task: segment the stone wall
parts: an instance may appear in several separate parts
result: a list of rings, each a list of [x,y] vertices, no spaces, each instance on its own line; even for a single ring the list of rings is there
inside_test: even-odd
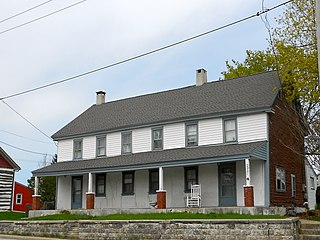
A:
[[[244,239],[251,239],[258,240],[267,239],[280,240],[298,239],[298,218],[292,218],[288,219],[266,220],[159,220],[142,220],[120,221],[90,221],[86,220],[76,221],[0,221],[0,234],[12,234],[53,237],[81,239],[176,239],[192,239],[196,240],[201,239],[235,239],[239,240]]]

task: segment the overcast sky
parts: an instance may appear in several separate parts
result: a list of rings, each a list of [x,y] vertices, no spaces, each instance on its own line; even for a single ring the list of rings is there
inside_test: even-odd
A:
[[[261,10],[262,1],[267,9],[281,2],[274,0],[156,0],[88,0],[71,8],[25,26],[1,34],[6,30],[80,1],[81,0],[54,0],[36,9],[4,22],[2,20],[46,1],[47,0],[11,0],[0,2],[0,98],[57,81],[123,60],[216,28],[251,15]],[[213,81],[222,77],[221,73],[225,69],[225,61],[233,59],[244,60],[246,50],[262,50],[266,48],[268,35],[265,26],[259,16],[252,19],[181,45],[111,68],[68,82],[26,94],[6,99],[8,104],[42,131],[49,137],[89,107],[95,103],[95,91],[102,90],[107,92],[107,101],[111,101],[143,94],[188,86],[195,84],[195,70],[204,67],[208,72],[208,80]],[[31,171],[37,169],[44,156],[39,154],[28,153],[6,145],[7,144],[30,151],[47,154],[49,161],[56,152],[56,148],[52,141],[34,128],[1,101],[0,103],[0,145],[22,169],[16,176],[16,180],[24,184],[31,175]],[[275,26],[273,19],[281,13],[283,8],[267,13],[271,26]]]

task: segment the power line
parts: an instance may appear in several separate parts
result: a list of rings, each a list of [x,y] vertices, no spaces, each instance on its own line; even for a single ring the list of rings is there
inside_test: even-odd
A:
[[[44,2],[40,4],[25,10],[21,12],[6,18],[2,20],[0,20],[0,23],[2,23],[16,17],[21,15],[30,11],[46,4],[54,0],[50,0],[45,2]]]
[[[55,144],[51,141],[52,142],[47,142],[38,140],[31,138],[27,137],[14,133],[1,129],[0,130],[0,131],[11,135],[19,137],[25,139],[36,142],[47,144]]]
[[[48,84],[27,90],[17,93],[0,98],[0,100],[2,100],[18,96],[35,91],[52,86],[62,83],[66,82],[91,74],[119,65],[150,55],[154,53],[159,52],[164,50],[190,41],[204,36],[223,29],[237,24],[243,22],[252,18],[257,17],[268,12],[285,5],[291,2],[293,0],[290,0],[275,6],[271,8],[262,10],[252,15],[233,22],[219,27],[197,35],[190,37],[168,45],[149,51],[114,63],[89,71],[70,77],[61,80]]]
[[[45,153],[37,152],[29,150],[14,146],[10,144],[6,143],[2,141],[0,141],[0,143],[1,143],[8,146],[18,150],[34,154],[41,155],[48,155],[53,156],[55,155]]]
[[[52,140],[50,136],[49,136],[41,130],[26,118],[18,112],[12,107],[2,99],[0,100],[13,111],[28,123],[42,134],[49,139]]]
[[[50,13],[34,19],[19,25],[13,27],[5,30],[4,31],[0,31],[0,35],[13,30],[21,27],[32,23],[38,21],[42,19],[50,16],[65,10],[80,4],[87,1],[88,0],[84,0],[77,2],[68,6],[55,11]]]

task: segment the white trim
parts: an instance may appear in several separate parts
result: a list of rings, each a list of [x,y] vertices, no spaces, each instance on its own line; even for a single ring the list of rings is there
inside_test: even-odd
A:
[[[6,171],[11,172],[15,172],[15,170],[14,169],[4,168],[0,168],[0,171]]]

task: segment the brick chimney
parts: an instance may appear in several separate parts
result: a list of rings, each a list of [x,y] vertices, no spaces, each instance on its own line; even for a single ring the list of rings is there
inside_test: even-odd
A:
[[[206,70],[202,68],[203,69],[200,69],[196,70],[196,86],[202,86],[203,84],[207,83],[207,72]]]
[[[97,92],[96,93],[96,105],[100,105],[104,103],[105,103],[105,94],[107,94],[103,91],[99,91]]]

